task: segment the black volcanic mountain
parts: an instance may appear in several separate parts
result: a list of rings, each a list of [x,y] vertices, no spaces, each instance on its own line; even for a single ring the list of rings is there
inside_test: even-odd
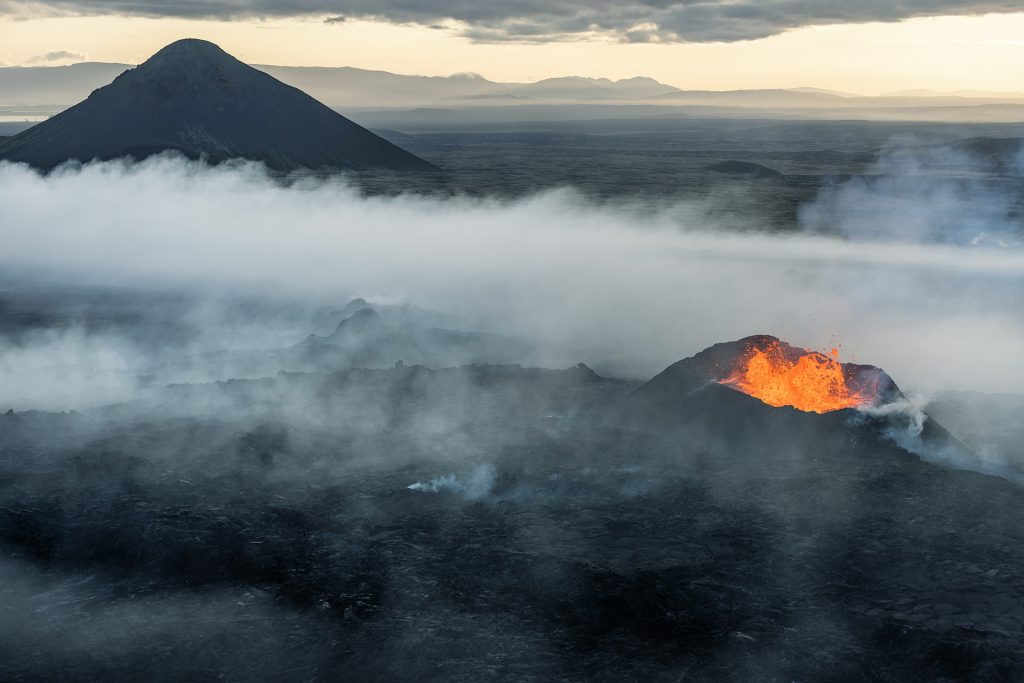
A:
[[[427,170],[433,166],[354,123],[305,93],[235,59],[212,43],[186,38],[164,48],[140,66],[122,73],[110,84],[93,92],[86,100],[0,144],[0,158],[50,169],[71,158],[83,161],[129,157],[140,159],[166,150],[176,150],[190,158],[205,158],[214,163],[236,157],[260,161],[276,171],[287,171],[302,168],[321,170],[354,169]]]

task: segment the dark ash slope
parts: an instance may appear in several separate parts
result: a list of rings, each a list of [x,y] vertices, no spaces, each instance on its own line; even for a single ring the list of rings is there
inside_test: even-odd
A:
[[[899,448],[873,425],[838,412],[827,416],[776,409],[720,386],[722,430],[679,402],[677,435],[610,427],[635,385],[600,378],[583,366],[565,371],[483,366],[444,370],[417,367],[277,376],[270,379],[172,387],[141,403],[75,414],[0,414],[0,568],[6,612],[0,630],[0,678],[7,680],[113,680],[678,681],[1010,681],[1024,677],[1023,531],[1024,490],[1003,479],[931,465]]]
[[[0,144],[0,158],[28,163],[42,169],[50,169],[69,159],[84,161],[132,157],[138,159],[171,149],[191,158],[205,158],[213,162],[239,158],[261,161],[274,170],[287,171],[303,168],[318,170],[361,169],[430,170],[432,165],[361,127],[301,91],[235,59],[210,42],[188,39],[170,44],[139,67],[124,72],[109,85],[94,91],[85,101]]]

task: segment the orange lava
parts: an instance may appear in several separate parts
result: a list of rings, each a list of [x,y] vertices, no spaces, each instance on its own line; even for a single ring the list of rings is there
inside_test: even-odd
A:
[[[752,348],[733,374],[721,382],[773,406],[791,406],[803,411],[821,413],[856,407],[867,402],[865,396],[853,390],[847,385],[842,366],[838,359],[838,349],[832,349],[830,357],[818,352],[807,351],[794,362],[785,355],[776,341],[764,349]]]

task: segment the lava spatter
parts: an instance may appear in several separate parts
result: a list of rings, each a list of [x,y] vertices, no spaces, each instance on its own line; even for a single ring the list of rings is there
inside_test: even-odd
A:
[[[784,352],[777,340],[763,348],[751,346],[727,378],[720,380],[721,383],[759,399],[765,403],[776,407],[791,406],[806,412],[826,413],[847,408],[854,408],[871,402],[872,397],[854,390],[848,385],[843,366],[838,359],[838,350],[833,348],[829,355],[807,350],[795,358]]]

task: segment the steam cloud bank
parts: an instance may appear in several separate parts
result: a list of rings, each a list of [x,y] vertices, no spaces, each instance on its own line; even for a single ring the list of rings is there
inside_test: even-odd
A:
[[[1001,247],[1020,234],[1000,200],[948,190],[920,190],[929,179],[903,180],[905,174],[882,175],[874,185],[857,182],[831,189],[803,212],[808,230],[795,234],[725,231],[708,222],[706,208],[683,204],[654,211],[640,207],[594,208],[567,189],[509,202],[464,198],[366,197],[343,181],[301,178],[284,187],[250,164],[209,168],[173,158],[159,158],[137,165],[93,164],[43,177],[19,165],[0,166],[4,268],[67,283],[190,291],[207,305],[188,314],[198,318],[208,348],[267,346],[289,339],[281,330],[229,330],[215,308],[218,298],[248,295],[334,306],[356,296],[378,303],[407,303],[460,316],[471,328],[538,341],[546,365],[583,361],[617,375],[642,378],[713,343],[763,331],[814,349],[842,345],[843,359],[883,366],[904,388],[920,391],[951,388],[989,392],[1024,391],[1024,321],[1020,309],[1024,252]],[[103,370],[139,361],[129,343],[105,348],[77,330],[64,337],[39,339],[58,373],[76,348]],[[26,405],[25,383],[12,375],[22,368],[44,371],[30,356],[3,365],[0,400],[18,408],[45,407],[45,402]],[[8,354],[32,354],[31,344],[8,349]],[[849,240],[818,234],[827,230],[851,236]]]
[[[911,160],[893,152],[868,180],[837,182],[804,207],[799,228],[783,233],[715,225],[706,205],[596,205],[567,188],[514,200],[414,195],[368,196],[344,180],[294,176],[283,182],[248,162],[207,166],[164,155],[133,165],[111,162],[66,167],[44,176],[20,165],[0,164],[0,408],[0,518],[0,576],[6,609],[0,623],[0,679],[418,680],[1011,680],[1024,674],[1020,657],[1024,495],[1017,423],[1024,386],[1024,254],[1011,200],[986,185],[904,172]],[[686,362],[664,372],[654,399],[645,380],[708,346],[760,332],[817,350],[841,345],[842,358],[887,370],[910,400],[853,415],[779,408],[695,375]],[[908,435],[944,445],[923,459],[903,448]],[[912,428],[891,434],[894,413]]]

